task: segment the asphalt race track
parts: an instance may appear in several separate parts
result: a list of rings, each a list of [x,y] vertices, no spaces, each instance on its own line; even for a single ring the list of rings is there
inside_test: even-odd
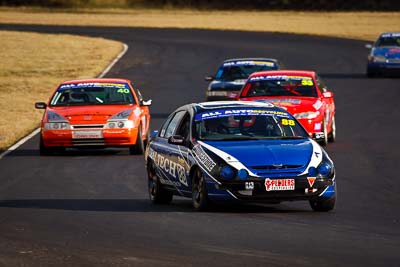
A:
[[[106,76],[131,78],[145,97],[153,99],[151,128],[156,130],[168,114],[183,103],[204,101],[206,84],[203,77],[213,73],[223,59],[235,57],[271,57],[280,59],[290,69],[312,69],[319,72],[335,95],[337,110],[336,118],[338,131],[337,142],[329,145],[327,149],[336,164],[338,188],[338,203],[335,211],[327,213],[314,213],[306,202],[288,202],[277,205],[222,206],[208,212],[193,212],[190,199],[176,198],[169,206],[154,206],[149,203],[143,156],[129,156],[126,150],[107,150],[69,151],[65,154],[46,157],[39,157],[38,135],[0,161],[0,266],[262,266],[400,266],[400,181],[399,177],[400,79],[392,78],[366,79],[365,72],[367,50],[361,41],[282,34],[194,30],[35,26],[0,25],[0,29],[99,36],[124,42],[130,46],[127,53]]]

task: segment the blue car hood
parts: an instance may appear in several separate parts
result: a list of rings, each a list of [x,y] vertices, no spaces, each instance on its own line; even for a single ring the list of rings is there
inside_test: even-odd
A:
[[[376,56],[379,55],[385,56],[385,57],[390,59],[391,58],[400,58],[400,47],[380,47],[378,48],[374,48],[373,54]]]
[[[283,165],[289,165],[306,166],[310,161],[313,151],[313,145],[309,139],[302,139],[300,140],[262,140],[236,141],[207,141],[205,143],[214,147],[234,157],[244,165],[249,168],[264,166]]]

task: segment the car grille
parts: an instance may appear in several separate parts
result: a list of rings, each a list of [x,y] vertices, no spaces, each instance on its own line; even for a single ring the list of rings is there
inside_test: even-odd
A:
[[[305,166],[301,165],[265,165],[263,166],[253,166],[249,167],[253,172],[260,176],[269,176],[274,175],[272,176],[279,177],[296,176],[302,172],[303,172]]]
[[[396,59],[398,58],[394,59],[387,59],[387,63],[396,63],[394,64],[399,63],[400,63],[400,59]]]
[[[252,169],[259,170],[278,170],[276,169],[282,170],[293,169],[300,168],[303,166],[301,165],[265,165],[263,166],[251,166]]]
[[[103,138],[101,139],[73,139],[73,141],[72,142],[74,146],[95,146],[104,145],[105,143]]]
[[[100,128],[100,129],[104,127],[104,125],[100,124],[96,125],[98,124],[92,124],[88,125],[72,125],[73,129],[86,129],[91,128],[89,129],[96,128]]]

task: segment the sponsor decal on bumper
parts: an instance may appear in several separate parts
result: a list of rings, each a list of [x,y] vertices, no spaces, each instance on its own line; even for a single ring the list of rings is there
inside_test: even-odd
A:
[[[280,191],[295,190],[295,179],[271,179],[267,178],[266,180],[265,178],[265,185],[266,191]]]
[[[315,177],[307,177],[308,182],[311,188],[312,186],[313,188],[314,183],[316,179]]]
[[[90,131],[73,131],[73,139],[98,139],[103,138],[103,136],[102,131],[97,131],[94,130]]]

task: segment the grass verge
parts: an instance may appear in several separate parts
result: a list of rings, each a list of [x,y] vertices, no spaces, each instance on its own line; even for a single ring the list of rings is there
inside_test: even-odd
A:
[[[254,11],[202,11],[167,9],[163,10],[131,9],[84,9],[56,10],[36,8],[0,8],[0,23],[31,24],[64,25],[116,26],[133,27],[150,27],[163,28],[168,27],[179,28],[214,29],[271,32],[280,32],[328,36],[368,40],[375,40],[380,33],[386,31],[400,31],[400,12],[305,12],[283,11],[264,12]]]
[[[95,77],[101,73],[104,69],[122,49],[122,44],[118,42],[99,38],[80,37],[69,35],[58,35],[16,32],[0,31],[0,77],[0,106],[2,113],[0,120],[0,150],[4,150],[37,127],[43,112],[34,108],[34,102],[41,101],[47,101],[56,86],[61,82],[69,79]]]

